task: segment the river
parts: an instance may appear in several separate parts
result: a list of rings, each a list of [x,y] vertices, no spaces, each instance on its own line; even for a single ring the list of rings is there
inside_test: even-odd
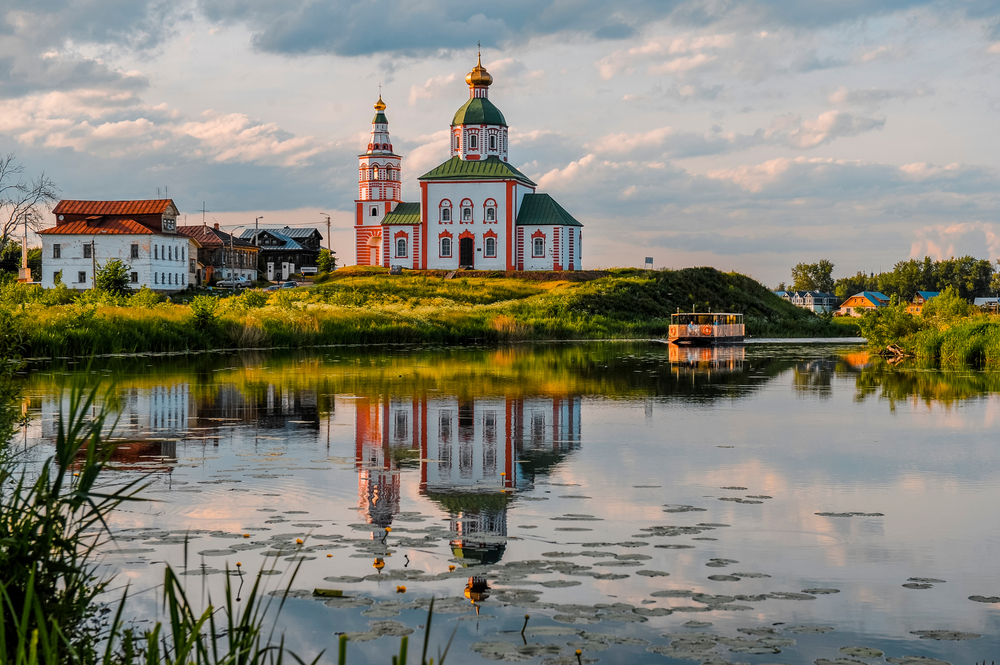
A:
[[[335,662],[337,633],[349,632],[348,663],[386,663],[410,630],[412,662],[430,597],[437,598],[430,654],[458,627],[448,663],[512,660],[550,664],[587,663],[811,663],[819,661],[964,664],[1000,658],[1000,373],[891,367],[854,346],[783,343],[701,350],[635,342],[527,345],[493,348],[327,348],[308,352],[121,358],[34,366],[28,379],[26,407],[33,419],[15,441],[36,461],[48,452],[74,379],[110,390],[107,407],[117,413],[114,479],[148,476],[147,503],[126,505],[111,518],[116,541],[106,549],[101,571],[117,574],[111,596],[130,584],[130,613],[144,623],[158,615],[164,561],[185,572],[189,595],[201,604],[222,599],[227,566],[247,588],[260,570],[268,590],[293,589],[278,621],[292,650],[309,659],[326,648],[322,662]],[[340,590],[342,598],[312,597],[315,588]]]

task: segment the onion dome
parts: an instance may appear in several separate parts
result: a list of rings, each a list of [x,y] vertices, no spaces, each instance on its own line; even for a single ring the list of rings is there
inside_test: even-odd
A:
[[[493,77],[488,72],[481,64],[481,53],[477,59],[477,64],[473,69],[466,77],[467,84],[471,86],[484,87],[490,86],[493,81]]]
[[[386,104],[382,101],[381,94],[378,100],[374,105],[376,112],[372,122],[375,123],[386,123],[388,122],[384,112],[386,108]]]

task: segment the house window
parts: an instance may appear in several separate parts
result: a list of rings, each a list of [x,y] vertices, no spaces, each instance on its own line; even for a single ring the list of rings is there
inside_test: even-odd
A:
[[[451,208],[441,208],[441,222],[451,222]]]
[[[154,272],[153,274],[154,278],[154,284],[158,284],[159,282],[159,277],[158,279],[159,274]]]
[[[78,274],[78,283],[85,283],[87,280],[87,273],[84,271],[79,271]]]
[[[478,136],[474,133],[469,133],[469,149],[478,149]]]
[[[489,138],[489,148],[492,152],[496,150],[496,136],[492,134]]]
[[[155,245],[154,246],[154,259],[158,259],[159,257],[159,246]]]
[[[93,246],[91,243],[88,243],[83,245],[83,258],[92,258],[92,254]]]
[[[407,252],[407,246],[406,239],[401,238],[396,241],[396,257],[405,257]]]
[[[54,244],[52,248],[53,250],[53,259],[57,259],[61,258],[61,245],[59,244]]]
[[[488,236],[485,240],[485,257],[496,258],[496,239]]]
[[[543,257],[545,250],[545,243],[544,238],[533,238],[533,248],[532,257]]]
[[[462,222],[472,222],[472,207],[466,207],[462,209]]]
[[[130,258],[135,259],[139,258],[139,244],[132,244],[130,251]]]
[[[441,239],[441,257],[452,257],[452,243],[451,239],[446,237]]]
[[[183,261],[185,256],[185,251],[184,247],[181,247],[180,250],[180,260]]]
[[[489,206],[486,210],[485,218],[487,222],[491,222],[495,221],[496,213],[495,209]]]
[[[138,283],[138,273],[136,272],[131,272],[130,275],[130,281],[133,285]]]
[[[173,260],[173,248],[169,246],[168,247],[168,258],[169,260]]]
[[[370,216],[374,216],[372,217],[378,216],[378,208],[374,206],[373,205],[370,212]]]

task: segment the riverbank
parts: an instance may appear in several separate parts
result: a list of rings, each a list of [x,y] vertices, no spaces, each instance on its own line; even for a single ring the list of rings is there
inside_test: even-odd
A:
[[[557,275],[511,277],[503,273],[448,279],[443,275],[410,272],[397,276],[369,269],[336,271],[323,284],[269,294],[250,292],[232,297],[195,296],[189,304],[153,303],[147,298],[101,300],[93,296],[58,305],[66,296],[43,292],[12,294],[8,287],[0,314],[9,346],[27,358],[237,348],[297,348],[334,344],[427,343],[434,344],[479,343],[531,340],[663,338],[667,333],[670,314],[678,310],[744,312],[748,337],[856,337],[858,328],[835,323],[789,304],[749,277],[705,267],[676,271],[621,270]]]

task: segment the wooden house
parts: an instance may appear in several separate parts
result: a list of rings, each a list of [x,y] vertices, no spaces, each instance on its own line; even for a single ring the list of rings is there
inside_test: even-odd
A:
[[[918,315],[921,314],[923,306],[927,301],[939,295],[939,292],[918,291],[911,302],[907,307],[907,312],[914,315]]]
[[[879,292],[874,292],[864,291],[849,297],[840,307],[837,311],[837,315],[844,316],[860,317],[864,311],[887,306],[889,303],[889,297]]]

